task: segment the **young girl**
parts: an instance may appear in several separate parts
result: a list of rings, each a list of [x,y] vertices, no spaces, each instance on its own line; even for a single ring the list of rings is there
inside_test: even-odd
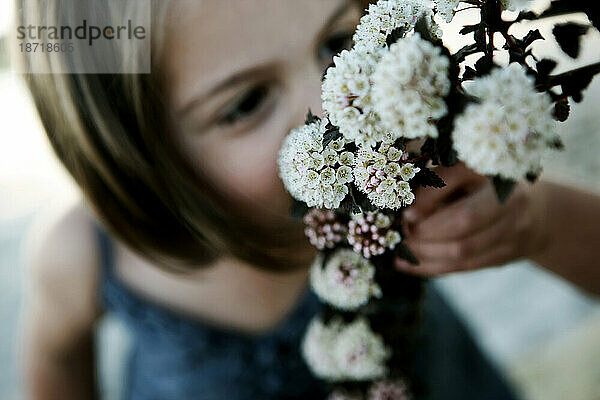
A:
[[[48,54],[47,65],[56,75],[32,74],[25,76],[54,151],[82,190],[82,202],[31,236],[27,266],[30,278],[24,335],[26,386],[33,399],[90,399],[96,397],[93,346],[94,323],[106,310],[120,315],[132,330],[134,343],[127,374],[127,400],[229,399],[317,399],[325,396],[327,386],[313,378],[300,356],[299,345],[305,327],[321,306],[307,286],[308,267],[314,254],[297,223],[289,218],[289,198],[277,177],[276,158],[281,141],[290,129],[302,123],[308,107],[320,113],[320,77],[334,55],[348,45],[365,4],[347,0],[250,0],[238,1],[152,0],[152,74],[61,74],[60,63],[69,63],[69,53]],[[425,297],[425,338],[415,363],[431,399],[509,399],[513,396],[476,348],[454,314],[430,286]],[[40,26],[64,10],[63,0],[27,1],[40,18]],[[132,64],[142,56],[133,48],[119,49]],[[136,13],[144,2],[126,2],[130,5],[120,12]],[[25,64],[35,71],[34,58],[24,58]],[[86,7],[87,2],[75,2],[75,7]]]

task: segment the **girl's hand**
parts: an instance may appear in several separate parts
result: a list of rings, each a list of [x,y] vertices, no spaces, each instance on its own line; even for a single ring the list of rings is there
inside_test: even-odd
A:
[[[461,163],[451,168],[437,167],[436,171],[448,185],[442,189],[424,188],[417,190],[415,203],[404,212],[405,237],[404,242],[419,260],[420,265],[413,265],[401,259],[396,259],[396,267],[401,271],[419,275],[430,276],[503,264],[521,258],[526,257],[542,249],[547,240],[547,230],[545,229],[543,216],[545,204],[542,196],[537,196],[533,185],[518,184],[509,198],[503,205],[499,203],[489,178],[476,174]]]

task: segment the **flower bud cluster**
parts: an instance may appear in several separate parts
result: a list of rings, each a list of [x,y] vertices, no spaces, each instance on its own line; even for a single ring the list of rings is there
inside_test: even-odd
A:
[[[337,244],[346,240],[347,232],[347,226],[336,214],[334,210],[324,210],[315,208],[310,210],[302,219],[306,227],[304,231],[311,244],[319,250],[323,250],[326,248],[332,248]]]
[[[401,242],[401,234],[394,228],[392,218],[380,212],[370,212],[370,213],[354,215],[349,223],[348,241],[355,252],[360,253],[366,258],[383,254],[388,249],[393,250],[397,244]]]

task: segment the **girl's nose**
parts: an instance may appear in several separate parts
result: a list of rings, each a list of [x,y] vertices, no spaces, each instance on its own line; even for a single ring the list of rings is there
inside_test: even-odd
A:
[[[306,63],[301,69],[299,65],[295,70],[290,95],[292,98],[290,102],[290,128],[296,127],[304,122],[309,108],[314,115],[322,117],[321,96],[321,79],[323,71],[314,62]]]

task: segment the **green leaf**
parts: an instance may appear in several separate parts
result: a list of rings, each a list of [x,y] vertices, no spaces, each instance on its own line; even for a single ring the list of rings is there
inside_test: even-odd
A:
[[[524,50],[531,45],[534,41],[539,40],[544,40],[543,36],[541,34],[538,29],[534,29],[536,30],[530,30],[526,36],[522,39],[516,39],[516,42],[519,47],[523,50]]]
[[[572,22],[560,24],[555,25],[552,31],[555,37],[557,42],[563,51],[572,58],[577,58],[580,50],[580,38],[588,32],[590,26]]]
[[[554,69],[557,65],[557,62],[553,60],[546,58],[543,59],[536,63],[536,67],[538,74],[542,77],[547,77]]]
[[[481,76],[488,74],[491,70],[493,66],[493,64],[489,58],[485,55],[478,59],[478,60],[475,64],[475,69],[480,77]]]
[[[419,261],[416,257],[408,247],[407,245],[402,242],[396,246],[395,251],[395,256],[401,259],[405,260],[414,265],[419,265]]]
[[[394,143],[394,147],[395,147],[403,151],[403,153],[406,149],[406,147],[407,139],[403,138],[398,138]]]
[[[565,79],[561,86],[564,96],[570,96],[574,101],[578,103],[582,101],[583,97],[583,92],[589,85],[593,79],[594,75],[588,74],[573,74]]]
[[[463,26],[463,27],[459,32],[459,34],[466,35],[470,33],[474,32],[478,29],[482,28],[484,26],[480,23],[472,25],[470,25]]]
[[[404,37],[407,31],[405,27],[401,26],[394,29],[390,32],[386,38],[386,43],[389,47],[390,46],[395,43],[400,39]]]
[[[416,23],[414,29],[415,32],[419,33],[422,39],[433,43],[437,42],[431,35],[430,29],[429,25],[425,16],[424,15],[420,17],[419,18]]]
[[[328,69],[332,67],[335,67],[335,63],[332,61],[325,69],[321,77],[321,81],[322,83],[325,79],[327,74]]]
[[[433,138],[427,138],[421,147],[420,150],[421,153],[433,153],[435,148],[435,139]]]
[[[474,54],[481,51],[478,45],[476,44],[468,44],[470,45],[466,45],[457,51],[453,56],[454,59],[456,63],[460,63],[469,55]]]
[[[586,3],[594,3],[587,0],[553,0],[548,8],[541,13],[537,18],[539,19],[544,18],[559,16],[571,14],[579,12],[585,12],[587,15],[589,10],[594,7],[588,7]]]
[[[337,127],[329,122],[323,135],[323,148],[325,148],[331,141],[336,140],[342,137],[342,135],[338,127]]]
[[[477,73],[472,67],[468,66],[466,66],[462,78],[464,81],[476,79]]]
[[[534,20],[538,18],[538,17],[534,12],[530,11],[521,11],[516,19],[513,23],[515,23],[520,22],[524,20]]]
[[[526,178],[530,183],[534,183],[539,177],[541,173],[541,171],[537,171],[539,172],[529,172],[526,174]]]
[[[497,176],[493,178],[492,182],[496,192],[498,199],[500,203],[504,203],[508,198],[512,192],[516,184],[516,181],[508,180]]]
[[[441,188],[446,186],[446,185],[442,178],[429,168],[423,167],[421,169],[410,182],[412,184],[427,187]]]
[[[373,205],[366,194],[359,190],[353,185],[351,185],[350,193],[356,203],[360,208],[359,213],[362,209],[362,212],[368,212],[377,211],[377,207]]]
[[[292,217],[296,219],[300,219],[304,217],[308,212],[309,211],[309,207],[303,202],[296,200],[297,199],[292,199],[291,212]]]
[[[305,120],[305,124],[308,125],[314,122],[316,122],[320,121],[320,118],[316,116],[313,115],[311,110],[309,107],[308,112]]]
[[[355,214],[359,214],[361,211],[361,209],[355,200],[351,190],[350,190],[348,194],[342,201],[339,208],[342,212],[348,215]]]
[[[563,122],[567,120],[570,114],[570,107],[569,103],[568,98],[562,98],[556,102],[554,110],[554,115],[555,119],[561,122]],[[562,147],[562,142],[561,145]]]
[[[562,141],[559,137],[556,137],[553,141],[549,143],[549,146],[557,150],[562,150],[564,149],[564,145]]]

